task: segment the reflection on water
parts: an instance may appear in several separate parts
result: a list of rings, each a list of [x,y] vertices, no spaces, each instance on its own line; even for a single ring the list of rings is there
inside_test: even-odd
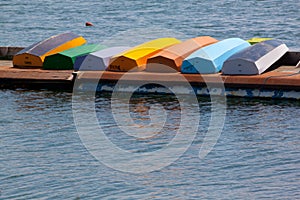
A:
[[[199,115],[200,121],[198,133],[189,149],[175,162],[166,168],[146,174],[135,175],[118,172],[105,166],[92,157],[81,142],[74,124],[71,100],[73,94],[62,92],[15,90],[1,90],[0,95],[0,172],[0,199],[183,199],[296,199],[300,194],[300,138],[299,131],[300,105],[298,101],[281,100],[232,98],[227,100],[227,114],[223,131],[214,148],[202,161],[197,155],[207,131],[211,117],[211,107],[210,98],[200,97],[198,105],[188,105],[192,109],[199,106],[200,113],[190,113]],[[130,44],[130,46],[158,37],[176,37],[181,40],[206,34],[221,40],[233,36],[245,39],[255,37],[270,37],[282,40],[293,50],[300,50],[299,29],[299,2],[290,0],[252,1],[229,0],[225,1],[177,1],[173,0],[163,1],[154,0],[144,1],[101,1],[77,0],[72,2],[53,0],[36,1],[20,0],[14,0],[0,3],[1,13],[1,46],[26,46],[50,36],[63,32],[70,31],[84,36],[89,43],[106,43],[110,45]],[[159,150],[172,140],[180,122],[180,105],[174,96],[154,95],[150,96],[136,95],[129,102],[130,117],[139,129],[150,126],[148,137],[141,139],[125,134],[117,125],[111,112],[111,99],[109,94],[100,94],[96,99],[97,118],[108,138],[121,148],[135,152],[147,152]],[[85,21],[92,21],[94,27],[84,27]],[[120,101],[120,108],[125,104]]]
[[[169,166],[160,170],[149,173],[136,175],[119,172],[105,166],[91,156],[80,141],[75,128],[71,108],[71,94],[46,91],[18,91],[2,90],[0,94],[0,100],[2,105],[0,121],[0,194],[2,199],[39,199],[43,198],[58,199],[113,199],[148,199],[152,198],[163,199],[260,199],[264,198],[281,199],[295,199],[299,194],[300,161],[299,110],[299,102],[293,101],[249,99],[235,98],[228,99],[226,121],[222,134],[212,152],[205,159],[199,160],[198,154],[210,120],[210,98],[198,98],[201,118],[198,134],[189,149],[175,162]],[[96,102],[97,116],[107,135],[115,144],[122,148],[137,152],[143,152],[154,151],[163,147],[173,138],[180,118],[180,108],[175,97],[159,95],[146,96],[136,95],[130,100],[130,111],[135,123],[146,126],[150,123],[151,106],[160,104],[167,114],[167,119],[161,132],[153,137],[140,140],[125,134],[116,126],[113,116],[109,113],[111,100],[109,94],[97,95]],[[159,115],[164,111],[158,110],[155,114]]]

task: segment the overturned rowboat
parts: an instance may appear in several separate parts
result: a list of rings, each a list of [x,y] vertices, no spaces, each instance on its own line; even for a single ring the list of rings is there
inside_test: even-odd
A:
[[[256,37],[252,38],[246,41],[248,42],[252,45],[257,44],[257,43],[269,40],[272,40],[274,38],[263,38]]]
[[[109,64],[111,57],[121,53],[129,49],[131,47],[127,47],[123,46],[124,47],[112,47],[97,51],[84,56],[81,56],[76,59],[74,66],[74,70],[76,71],[80,70],[81,71],[102,71],[106,70]]]
[[[283,56],[288,50],[288,48],[285,44],[280,41],[276,40],[268,40],[261,42],[251,46],[235,54],[229,58],[225,61],[222,69],[222,73],[228,75],[255,75],[260,74],[264,72]]]
[[[45,57],[65,50],[79,46],[80,46],[86,43],[86,40],[82,37],[73,33],[67,32],[69,33],[65,33],[53,36],[47,39],[33,44],[25,48],[17,53],[13,58],[13,63],[14,67],[41,68],[42,68]]]
[[[146,71],[153,72],[163,72],[180,71],[181,66],[184,59],[192,53],[200,48],[217,42],[218,40],[215,39],[209,36],[201,36],[203,37],[198,37],[190,39],[178,44],[176,44],[164,49],[151,57],[147,60]]]
[[[180,43],[182,41],[175,39],[177,38],[160,38],[158,39],[152,40],[132,48],[118,55],[112,57],[109,65],[107,69],[110,71],[128,71],[132,70],[137,71],[141,71],[145,69],[147,60],[149,58],[160,51],[164,50],[163,49],[176,44]]]
[[[61,52],[51,55],[46,57],[43,65],[43,69],[46,69],[69,70],[73,69],[74,63],[77,57],[88,54],[89,53],[97,51],[106,47],[103,46],[98,44],[86,44],[88,45],[84,45],[77,47]]]
[[[209,45],[198,50],[193,53],[184,60],[182,64],[181,71],[183,73],[191,73],[193,74],[198,73],[203,74],[216,73],[220,71],[222,67],[224,61],[234,54],[250,46],[248,42],[239,38],[229,38],[213,44]]]

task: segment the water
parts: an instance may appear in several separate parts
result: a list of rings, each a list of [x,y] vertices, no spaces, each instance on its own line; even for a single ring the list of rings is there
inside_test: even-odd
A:
[[[292,50],[300,50],[300,35],[299,31],[300,25],[299,6],[299,2],[291,0],[251,1],[232,0],[212,1],[204,0],[206,1],[186,0],[180,1],[172,0],[160,1],[156,0],[140,1],[135,0],[121,1],[101,1],[79,0],[70,1],[48,0],[39,0],[35,1],[25,0],[18,0],[6,1],[2,0],[0,5],[1,13],[0,23],[1,27],[0,40],[0,45],[5,46],[27,46],[35,42],[63,32],[70,31],[82,35],[91,43],[102,43],[108,39],[115,38],[117,44],[124,42],[128,44],[135,44],[142,41],[131,36],[131,40],[117,36],[125,31],[129,31],[136,32],[135,29],[144,29],[144,33],[150,33],[142,39],[146,40],[152,37],[165,36],[172,36],[184,39],[204,35],[209,35],[218,39],[225,39],[231,37],[239,37],[244,39],[248,39],[254,37],[270,37],[279,39],[286,43]],[[171,32],[161,31],[156,35],[150,32],[154,30],[160,30],[161,28],[166,29]],[[95,25],[92,27],[85,27],[85,21],[90,21]],[[124,33],[127,38],[129,33]]]
[[[264,198],[279,199],[296,199],[300,194],[299,186],[300,174],[300,140],[299,131],[300,103],[295,101],[286,101],[234,99],[228,99],[227,106],[227,114],[223,131],[213,151],[204,159],[200,160],[198,156],[199,150],[204,138],[211,113],[209,98],[198,98],[201,114],[201,121],[198,133],[189,149],[176,161],[165,168],[148,173],[136,174],[121,172],[110,168],[99,162],[88,152],[78,136],[73,119],[71,101],[72,93],[46,91],[2,90],[0,94],[1,104],[6,106],[1,108],[0,129],[1,152],[0,157],[0,187],[2,199],[129,199],[260,199]],[[97,95],[96,104],[98,116],[107,119],[101,124],[106,124],[106,130],[115,130],[107,133],[112,141],[120,147],[135,150],[153,151],[166,145],[172,137],[172,127],[177,127],[180,116],[177,99],[171,96],[135,96],[129,105],[134,119],[145,119],[149,115],[144,115],[142,110],[139,115],[135,110],[142,105],[146,107],[156,104],[164,106],[169,115],[165,133],[151,140],[128,139],[117,130],[109,113],[110,107],[110,94]]]
[[[122,172],[111,168],[99,161],[88,151],[76,129],[72,107],[72,93],[65,92],[16,90],[0,90],[0,184],[0,199],[268,199],[298,199],[300,195],[300,140],[299,131],[300,105],[298,101],[235,98],[227,99],[225,123],[222,132],[213,149],[204,159],[199,159],[199,150],[207,133],[212,114],[210,98],[198,98],[199,104],[188,104],[188,109],[199,108],[201,113],[190,111],[189,116],[200,116],[199,128],[196,135],[187,151],[175,161],[159,170],[139,174]],[[68,31],[83,35],[90,43],[133,44],[158,36],[175,36],[182,39],[205,35],[209,35],[219,39],[238,37],[246,39],[253,37],[274,37],[282,40],[292,49],[300,50],[299,31],[299,1],[283,1],[279,0],[265,1],[162,1],[91,1],[87,0],[65,1],[49,0],[27,1],[14,0],[0,2],[1,14],[0,23],[1,27],[0,46],[26,46],[55,34]],[[143,128],[151,122],[151,114],[155,114],[158,119],[167,115],[167,120],[160,134],[146,139],[137,139],[122,133],[111,113],[111,98],[109,94],[101,94],[96,97],[95,104],[98,119],[106,135],[115,145],[132,152],[148,153],[164,148],[173,139],[181,119],[181,108],[175,96],[135,95],[129,103],[130,115],[143,134],[152,134],[151,130],[156,130],[155,124],[148,129],[151,133],[145,133]],[[164,155],[158,162],[163,162],[174,155]],[[84,27],[85,21],[92,21],[94,27]],[[152,112],[148,109],[154,105],[157,109]],[[127,104],[121,101],[119,106]]]

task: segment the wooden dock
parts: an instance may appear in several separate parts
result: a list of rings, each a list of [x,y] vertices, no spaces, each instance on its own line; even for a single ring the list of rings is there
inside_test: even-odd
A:
[[[219,87],[221,83],[225,89],[221,94],[228,96],[270,97],[275,98],[287,98],[300,99],[300,69],[295,66],[298,61],[299,53],[297,53],[298,58],[288,56],[284,62],[285,65],[281,65],[273,70],[260,75],[248,76],[227,76],[219,74],[192,74],[170,73],[135,72],[126,73],[124,72],[95,71],[75,72],[72,70],[50,70],[36,69],[14,68],[11,60],[0,60],[0,88],[14,89],[18,88],[37,89],[64,90],[72,91],[74,86],[74,80],[78,81],[86,86],[92,82],[98,81],[100,87],[96,87],[98,91],[112,91],[115,84],[122,78],[122,81],[128,85],[143,85],[143,83],[160,83],[174,86],[181,86],[182,82],[188,82],[192,87],[197,95],[208,95],[207,88],[214,86]],[[158,93],[163,90],[157,86],[150,89],[149,93]],[[140,91],[148,92],[145,88]],[[90,87],[82,87],[86,89]],[[182,93],[185,93],[184,88]]]
[[[0,60],[0,88],[14,89],[18,88],[35,89],[43,89],[66,90],[72,90],[73,86],[73,81],[74,77],[71,70],[54,70],[32,69],[26,69],[14,68],[11,60]]]

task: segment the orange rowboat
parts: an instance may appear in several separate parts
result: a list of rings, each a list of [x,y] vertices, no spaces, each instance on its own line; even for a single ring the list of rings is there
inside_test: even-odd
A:
[[[209,36],[200,36],[202,37],[198,37],[190,39],[178,44],[170,46],[170,47],[164,49],[151,57],[147,60],[146,71],[155,72],[171,72],[180,71],[181,66],[184,59],[192,53],[202,47],[218,42],[219,41]]]

